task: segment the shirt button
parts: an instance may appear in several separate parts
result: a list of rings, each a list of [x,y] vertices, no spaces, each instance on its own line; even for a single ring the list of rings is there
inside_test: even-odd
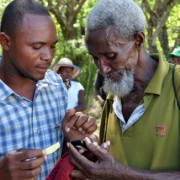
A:
[[[61,126],[62,125],[57,124],[54,126],[55,130],[58,130]]]
[[[40,133],[40,129],[38,129],[36,131],[38,135]]]

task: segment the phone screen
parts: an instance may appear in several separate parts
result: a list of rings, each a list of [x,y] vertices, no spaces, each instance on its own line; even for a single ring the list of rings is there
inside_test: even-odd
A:
[[[85,142],[82,140],[74,140],[76,141],[71,141],[71,142],[77,150],[83,149],[84,151],[85,152],[81,154],[83,155],[90,160],[94,162],[96,162],[98,160],[96,156],[89,151],[87,147]]]

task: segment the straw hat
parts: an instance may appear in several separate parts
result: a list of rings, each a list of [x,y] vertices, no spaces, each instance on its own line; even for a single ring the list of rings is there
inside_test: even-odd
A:
[[[73,63],[70,59],[66,58],[61,58],[63,59],[60,59],[58,63],[53,66],[52,69],[53,71],[58,72],[59,68],[62,67],[72,67],[74,69],[73,72],[72,79],[74,79],[78,76],[80,75],[81,71],[80,67],[73,64]]]
[[[178,46],[173,50],[174,51],[170,53],[166,56],[169,58],[173,56],[175,56],[180,57],[180,46]]]

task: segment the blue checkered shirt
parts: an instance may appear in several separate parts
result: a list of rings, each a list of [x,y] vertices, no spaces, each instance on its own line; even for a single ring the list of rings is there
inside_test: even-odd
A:
[[[4,155],[13,150],[16,150],[21,148],[36,149],[42,149],[46,148],[55,143],[59,141],[61,145],[61,148],[57,151],[49,155],[48,156],[46,162],[42,166],[42,171],[38,179],[45,180],[45,178],[52,169],[56,162],[60,157],[63,140],[64,139],[62,131],[62,120],[66,112],[67,106],[67,91],[61,78],[56,74],[52,71],[48,70],[43,80],[37,82],[33,101],[30,100],[17,94],[5,84],[0,80],[0,159],[2,159]]]

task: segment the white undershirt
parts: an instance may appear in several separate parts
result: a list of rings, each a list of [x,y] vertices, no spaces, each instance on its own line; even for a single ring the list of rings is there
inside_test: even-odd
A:
[[[131,126],[141,118],[144,113],[144,103],[141,104],[137,107],[135,109],[129,118],[127,122],[125,121],[122,111],[122,104],[118,97],[116,96],[114,101],[113,104],[113,108],[116,115],[119,119],[120,120],[120,124],[122,127],[122,133],[123,133]]]
[[[79,92],[80,90],[84,90],[83,86],[78,82],[74,81],[70,81],[71,86],[70,87],[68,90],[68,108],[67,108],[68,110],[72,108],[74,108],[78,106],[78,98]]]

